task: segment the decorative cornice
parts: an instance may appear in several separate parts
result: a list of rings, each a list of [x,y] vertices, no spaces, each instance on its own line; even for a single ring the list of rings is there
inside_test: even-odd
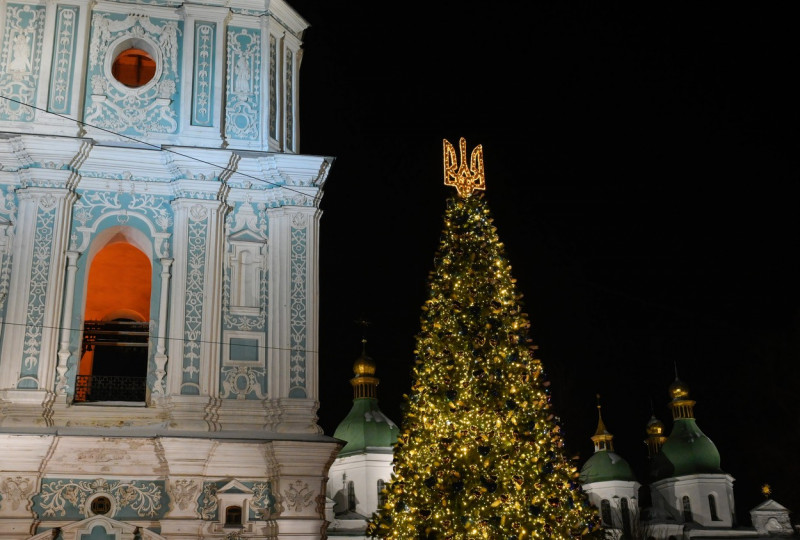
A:
[[[82,188],[99,190],[118,189],[122,186],[127,190],[170,196],[183,196],[241,201],[248,199],[272,207],[285,205],[300,206],[317,206],[321,195],[321,188],[327,179],[333,159],[329,157],[209,148],[187,147],[150,148],[137,145],[119,145],[97,144],[91,139],[83,139],[22,134],[11,135],[0,133],[0,155],[5,175],[0,175],[0,182],[75,189],[79,180]]]

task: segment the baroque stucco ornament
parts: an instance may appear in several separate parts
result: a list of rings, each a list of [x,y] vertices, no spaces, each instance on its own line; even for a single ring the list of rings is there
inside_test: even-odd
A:
[[[173,133],[178,130],[177,113],[172,101],[179,83],[178,50],[178,38],[181,33],[178,21],[156,19],[143,14],[120,15],[105,13],[96,13],[93,18],[93,36],[90,46],[88,79],[91,83],[91,94],[86,113],[87,124],[124,134]],[[116,55],[120,52],[134,46],[148,50],[156,63],[156,74],[150,82],[140,87],[132,88],[119,83],[113,76],[111,68]]]

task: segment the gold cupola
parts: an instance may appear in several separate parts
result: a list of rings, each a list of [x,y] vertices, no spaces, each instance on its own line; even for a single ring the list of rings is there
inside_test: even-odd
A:
[[[355,376],[350,380],[354,390],[354,399],[367,398],[377,399],[377,387],[379,383],[379,379],[375,376],[376,370],[376,366],[373,360],[366,353],[366,339],[362,339],[362,354],[355,361],[353,365],[353,371]]]
[[[646,436],[645,443],[648,449],[648,457],[652,458],[656,456],[667,439],[665,433],[665,426],[653,413],[646,426]]]
[[[613,443],[613,436],[607,429],[602,418],[600,400],[600,396],[601,395],[597,394],[598,425],[595,434],[590,438],[594,442],[595,452],[602,451],[614,452]]]
[[[675,381],[669,386],[669,393],[672,399],[669,404],[673,416],[673,420],[686,419],[693,419],[693,406],[697,403],[689,398],[689,389],[687,385],[677,377],[677,371]]]

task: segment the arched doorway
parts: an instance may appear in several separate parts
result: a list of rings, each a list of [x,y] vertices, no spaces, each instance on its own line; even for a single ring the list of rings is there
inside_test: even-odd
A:
[[[146,382],[149,341],[149,329],[152,269],[150,259],[135,245],[128,241],[128,235],[121,231],[111,237],[93,256],[88,270],[81,356],[76,383],[75,402],[115,401],[137,402],[146,400]]]

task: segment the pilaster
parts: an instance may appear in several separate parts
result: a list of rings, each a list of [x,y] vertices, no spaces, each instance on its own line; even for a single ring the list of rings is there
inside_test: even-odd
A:
[[[42,74],[40,85],[41,90],[37,99],[37,105],[41,107],[36,120],[37,130],[43,133],[70,136],[80,136],[83,127],[76,121],[82,116],[82,105],[85,89],[84,73],[88,48],[89,21],[91,17],[90,0],[70,0],[68,4],[60,4],[52,0],[48,0],[48,10],[45,26],[52,29],[48,36],[58,36],[58,40],[52,39],[45,50],[51,52],[48,56],[53,61]]]
[[[313,207],[287,207],[268,210],[270,235],[273,242],[269,255],[269,289],[272,294],[268,315],[269,327],[267,348],[269,373],[276,374],[270,378],[270,396],[277,415],[273,429],[280,432],[295,432],[320,433],[316,420],[318,383],[317,379],[318,345],[317,313],[318,309],[317,238],[320,211]]]
[[[227,204],[215,199],[178,198],[173,201],[175,221],[174,246],[174,286],[171,292],[171,310],[169,320],[176,322],[170,326],[170,361],[167,366],[168,378],[167,385],[172,407],[173,426],[182,429],[207,429],[214,431],[219,429],[216,413],[220,405],[218,396],[220,352],[224,242],[224,216],[227,211]]]
[[[62,297],[66,264],[66,255],[72,207],[76,197],[72,190],[58,187],[27,187],[18,191],[19,207],[17,229],[13,251],[14,266],[12,270],[6,331],[2,347],[3,362],[0,366],[0,390],[15,388],[39,392],[54,391],[57,357],[58,331],[61,321]]]
[[[225,22],[229,14],[228,8],[193,4],[184,4],[181,9],[185,18],[183,44],[183,66],[184,74],[181,85],[181,95],[185,96],[181,104],[182,139],[184,143],[195,142],[217,145],[222,144],[222,129],[221,124],[224,107],[223,75],[225,62],[224,40],[225,36]]]
[[[53,49],[53,45],[55,38],[55,23],[57,4],[55,0],[45,0],[45,15],[42,45],[42,58],[39,67],[39,71],[38,84],[39,88],[34,105],[40,110],[46,109],[48,96],[44,89],[49,87],[51,67],[53,58],[50,53]],[[36,115],[39,116],[39,110]]]

